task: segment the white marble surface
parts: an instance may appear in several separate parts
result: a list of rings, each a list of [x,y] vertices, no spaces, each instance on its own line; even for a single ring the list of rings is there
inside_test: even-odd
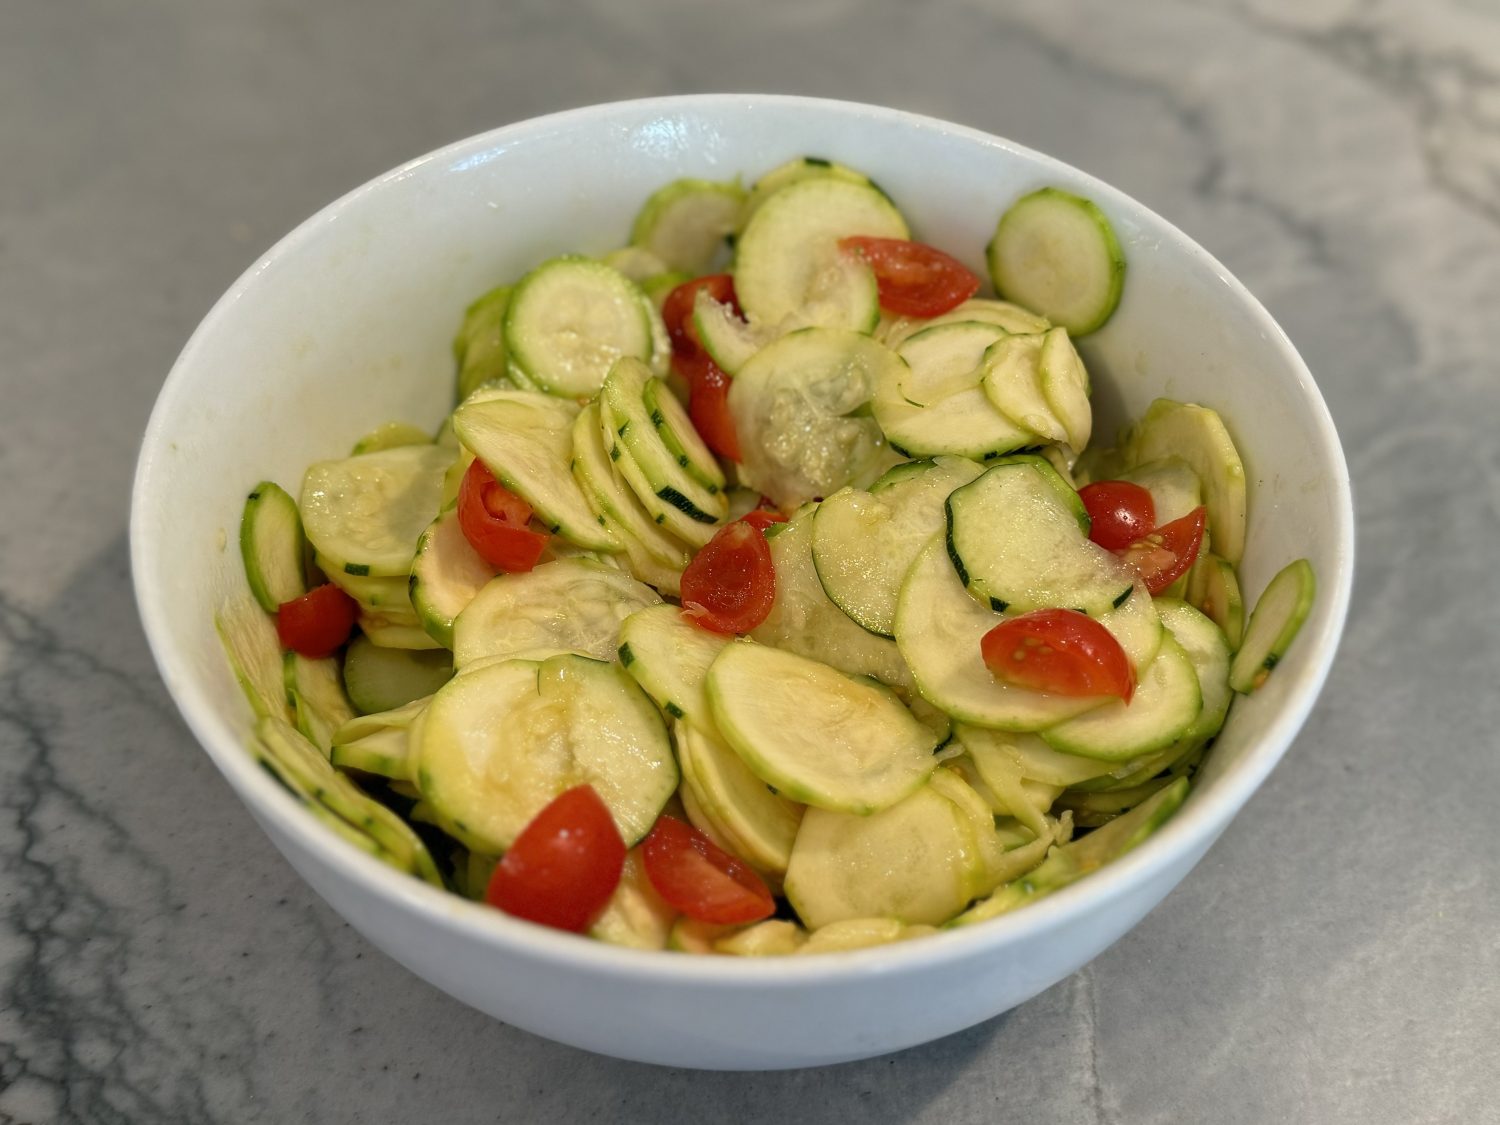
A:
[[[25,0],[0,7],[0,409],[0,869],[0,1122],[763,1121],[1358,1122],[1365,1124],[1500,1121],[1500,643],[1500,604],[1488,595],[1500,526],[1500,7],[1491,0],[1256,0],[1221,2],[807,0],[773,5],[665,0],[464,4]],[[548,1043],[465,1010],[376,954],[308,891],[262,837],[180,724],[150,665],[129,593],[125,533],[129,472],[148,410],[174,355],[210,303],[259,252],[323,202],[397,162],[456,137],[554,108],[630,96],[713,89],[802,92],[894,104],[972,124],[1044,149],[1114,182],[1171,218],[1222,258],[1278,316],[1313,368],[1345,440],[1357,487],[1360,563],[1350,631],[1325,695],[1293,751],[1200,868],[1146,922],[1086,970],[1009,1015],[923,1049],[841,1068],[769,1075],[707,1075],[612,1062]]]

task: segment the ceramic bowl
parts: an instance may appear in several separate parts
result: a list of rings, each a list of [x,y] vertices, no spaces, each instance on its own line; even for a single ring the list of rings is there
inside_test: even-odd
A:
[[[1121,192],[1049,157],[975,130],[889,109],[787,96],[693,96],[602,105],[510,125],[438,150],[371,181],[305,221],[244,274],[205,317],[166,380],[145,435],[133,496],[132,555],[139,609],[163,680],[204,749],[279,850],[319,895],[392,959],[467,1004],[540,1035],[607,1055],[679,1066],[748,1069],[812,1066],[886,1053],[955,1032],[1015,1006],[1077,970],[1131,928],[1186,876],[1287,750],[1329,673],[1351,588],[1353,537],[1349,477],[1334,427],[1309,371],[1268,313],[1221,265],[1180,231]],[[451,405],[451,340],[463,308],[478,293],[559,252],[601,253],[624,243],[635,211],[653,189],[676,177],[748,178],[801,154],[820,154],[866,171],[900,204],[918,237],[954,252],[983,274],[983,249],[1007,203],[1035,187],[1055,184],[1093,199],[1111,219],[1129,262],[1123,300],[1110,323],[1080,346],[1094,377],[1101,436],[1161,395],[1213,405],[1227,419],[1248,467],[1251,512],[1241,578],[1251,600],[1288,560],[1308,556],[1320,580],[1319,598],[1298,642],[1263,691],[1238,702],[1187,803],[1167,826],[1120,862],[1028,908],[985,924],[898,945],[815,957],[748,960],[630,951],[535,927],[395,873],[331,835],[255,764],[245,748],[252,718],[220,651],[211,620],[221,599],[245,589],[235,538],[244,494],[256,480],[274,478],[295,492],[306,464],[344,451],[357,436],[389,418],[435,427]]]

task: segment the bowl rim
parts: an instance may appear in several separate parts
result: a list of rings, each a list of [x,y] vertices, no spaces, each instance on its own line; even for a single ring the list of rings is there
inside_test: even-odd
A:
[[[1045,154],[975,128],[912,112],[851,101],[779,94],[711,93],[645,98],[593,104],[517,121],[446,144],[373,178],[326,205],[281,238],[236,279],[195,328],[161,387],[142,440],[131,494],[130,551],[134,592],[153,660],[178,710],[199,743],[257,819],[265,817],[339,876],[372,897],[500,952],[532,958],[560,967],[652,983],[708,982],[731,990],[855,981],[923,966],[936,967],[1007,948],[1080,920],[1148,885],[1183,856],[1204,853],[1281,759],[1306,721],[1331,671],[1350,605],[1355,545],[1352,493],[1347,463],[1330,413],[1304,360],[1262,304],[1204,248],[1149,207],[1086,172]],[[1082,880],[1022,909],[974,926],[945,929],[923,939],[804,958],[690,957],[622,947],[533,925],[415,879],[398,877],[387,866],[327,831],[257,765],[226,717],[220,715],[170,641],[165,591],[152,588],[158,555],[145,518],[157,478],[170,471],[161,455],[169,443],[168,420],[187,391],[188,371],[205,341],[264,273],[344,212],[429,165],[444,165],[502,147],[523,137],[653,113],[688,115],[754,111],[762,107],[882,121],[1005,152],[1043,171],[1085,184],[1089,192],[1167,238],[1214,273],[1252,317],[1293,376],[1320,437],[1320,453],[1331,469],[1338,508],[1332,528],[1336,573],[1319,576],[1319,597],[1331,600],[1320,630],[1302,637],[1311,665],[1266,729],[1206,794],[1195,789],[1176,816],[1129,854]]]

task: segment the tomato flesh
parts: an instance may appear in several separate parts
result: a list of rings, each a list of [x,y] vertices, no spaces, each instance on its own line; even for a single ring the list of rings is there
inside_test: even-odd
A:
[[[277,613],[277,633],[282,646],[308,658],[317,659],[329,656],[347,642],[358,618],[358,605],[350,596],[333,584],[326,583],[295,599],[280,604]]]
[[[1047,608],[1012,617],[991,629],[981,640],[981,653],[992,674],[1003,683],[1030,690],[1071,697],[1114,696],[1129,702],[1135,687],[1134,670],[1116,638],[1097,621],[1073,609]]]
[[[1149,534],[1156,525],[1154,503],[1150,492],[1139,484],[1117,480],[1093,482],[1078,492],[1091,520],[1090,539],[1103,548],[1113,551],[1128,547]]]
[[[725,526],[694,557],[683,572],[681,580],[681,599],[684,615],[699,625],[714,632],[729,635],[746,633],[762,623],[768,615],[775,599],[775,579],[774,566],[763,531],[745,520],[737,520]]]
[[[688,416],[704,442],[715,454],[738,463],[741,458],[740,448],[728,404],[728,393],[732,379],[705,354],[695,361],[685,375],[689,386]]]
[[[772,525],[787,522],[788,517],[780,512],[757,507],[741,518],[741,522],[745,522],[763,533]]]
[[[1185,515],[1160,527],[1115,553],[1137,572],[1153,597],[1162,592],[1189,570],[1199,555],[1206,524],[1206,509],[1201,505]]]
[[[550,802],[527,824],[497,865],[486,891],[486,902],[509,914],[562,930],[582,933],[599,916],[619,883],[627,850],[608,808],[592,786],[586,784],[569,789]]]
[[[741,924],[761,920],[775,913],[775,901],[763,880],[741,861],[719,848],[700,831],[670,815],[661,815],[641,848],[644,867],[654,888],[668,904],[693,919],[715,924]]]
[[[500,485],[482,461],[476,458],[467,469],[460,488],[457,507],[460,527],[466,539],[479,555],[492,566],[509,573],[529,571],[534,568],[550,537],[527,527],[533,511],[526,501]]]
[[[880,307],[899,315],[928,318],[948,312],[973,296],[980,287],[980,278],[953,257],[933,247],[914,241],[853,235],[839,240],[840,248],[860,255],[875,273]]]

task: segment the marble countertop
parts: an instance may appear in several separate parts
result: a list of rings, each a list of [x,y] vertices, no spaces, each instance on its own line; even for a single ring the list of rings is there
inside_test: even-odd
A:
[[[0,507],[0,1122],[189,1123],[440,1121],[1305,1122],[1484,1122],[1500,1113],[1500,603],[1489,591],[1500,533],[1500,9],[1478,0],[1264,0],[1121,4],[1106,0],[813,0],[760,7],[712,0],[423,4],[23,2],[0,11],[0,465],[8,481]],[[641,95],[716,89],[810,93],[897,105],[971,124],[1045,150],[1111,181],[1176,222],[1223,260],[1277,315],[1314,371],[1346,443],[1359,505],[1359,573],[1345,645],[1320,703],[1290,754],[1200,867],[1143,924],[1082,972],[1011,1013],[941,1042],[861,1064],[773,1075],[689,1073],[615,1062],[543,1041],[466,1009],[384,959],[308,890],[262,836],[179,721],[149,661],[129,587],[125,522],[133,457],[158,386],[193,326],[232,279],[293,224],[351,186],[439,143],[554,108]]]

